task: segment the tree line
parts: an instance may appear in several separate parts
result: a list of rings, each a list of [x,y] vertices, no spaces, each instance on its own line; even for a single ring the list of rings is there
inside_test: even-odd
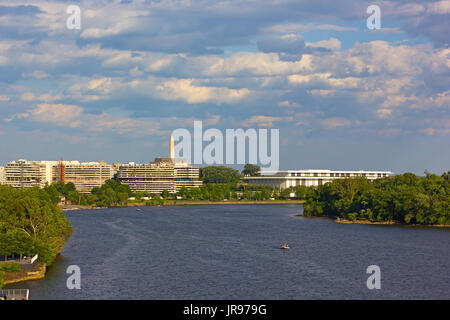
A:
[[[364,178],[356,178],[338,179],[312,189],[308,194],[304,208],[304,216],[328,216],[351,220],[368,220],[374,222],[396,221],[401,223],[431,225],[435,224],[450,225],[450,198],[449,189],[450,185],[449,178],[450,172],[445,173],[440,176],[426,172],[423,178],[410,173],[370,181]]]
[[[44,188],[52,197],[58,203],[62,195],[72,204],[86,206],[91,206],[93,205],[101,207],[119,206],[127,204],[129,197],[134,195],[129,186],[121,183],[113,179],[109,179],[100,187],[94,187],[90,194],[83,194],[78,192],[75,186],[72,182],[66,183],[60,182],[51,185]]]

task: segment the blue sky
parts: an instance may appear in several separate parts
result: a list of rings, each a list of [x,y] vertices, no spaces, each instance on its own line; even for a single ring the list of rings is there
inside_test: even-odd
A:
[[[32,160],[77,159],[82,161],[135,162],[144,163],[167,154],[168,137],[173,129],[184,128],[192,131],[194,120],[202,120],[205,128],[280,128],[280,169],[299,169],[303,168],[389,170],[399,173],[408,171],[421,174],[426,170],[438,173],[449,170],[450,156],[450,1],[277,0],[225,1],[214,0],[106,1],[0,1],[0,165],[19,158]],[[376,3],[381,9],[381,30],[368,30],[366,7]],[[68,30],[66,9],[72,3],[81,8],[81,30]]]

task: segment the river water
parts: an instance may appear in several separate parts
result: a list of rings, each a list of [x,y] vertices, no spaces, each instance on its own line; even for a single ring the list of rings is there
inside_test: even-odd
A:
[[[174,206],[88,210],[65,212],[74,227],[74,232],[65,249],[49,269],[45,279],[14,284],[6,288],[30,288],[30,299],[450,299],[450,230],[396,226],[382,226],[337,224],[328,219],[299,217],[301,205],[199,205],[195,206]],[[69,290],[66,285],[67,277],[66,268],[71,265],[78,265],[81,271],[81,290]],[[368,265],[378,265],[381,271],[381,289],[368,290],[366,283],[369,276],[366,272]],[[279,249],[285,241],[291,246],[289,251]]]

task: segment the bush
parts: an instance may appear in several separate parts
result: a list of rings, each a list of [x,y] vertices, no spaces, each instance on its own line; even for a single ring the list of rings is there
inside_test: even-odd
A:
[[[7,262],[5,263],[1,263],[0,266],[0,271],[7,272],[20,272],[21,270],[21,268],[19,264],[15,262]]]

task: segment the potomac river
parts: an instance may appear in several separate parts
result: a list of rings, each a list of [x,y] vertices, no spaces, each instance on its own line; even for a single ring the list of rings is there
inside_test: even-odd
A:
[[[329,219],[298,217],[302,209],[301,205],[191,205],[68,211],[66,215],[74,227],[74,232],[65,249],[49,269],[45,279],[14,284],[5,288],[30,288],[30,299],[450,299],[450,230],[444,229],[370,225],[338,224]],[[366,270],[369,265],[378,265],[381,270],[381,290],[369,290],[366,285],[367,277]],[[78,265],[81,271],[81,290],[68,290],[66,268],[71,265]],[[290,246],[291,250],[281,250],[280,245],[286,241]]]

